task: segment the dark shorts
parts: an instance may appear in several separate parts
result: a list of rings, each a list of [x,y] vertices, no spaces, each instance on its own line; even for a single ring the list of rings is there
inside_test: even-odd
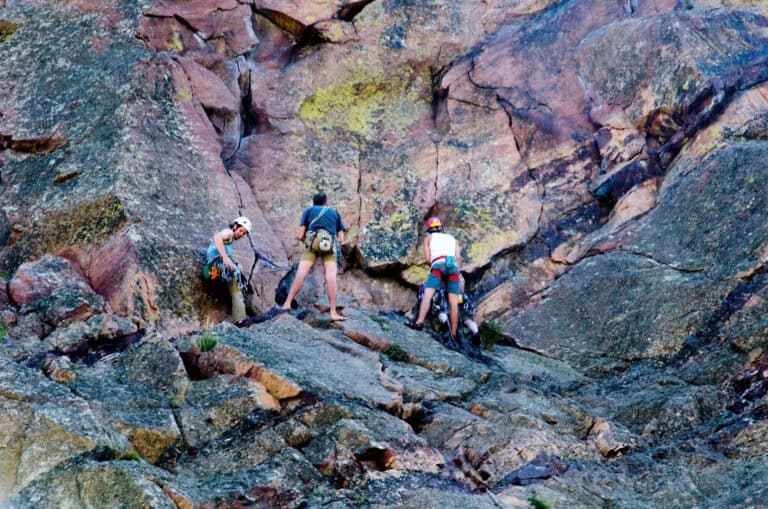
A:
[[[437,262],[432,266],[428,277],[424,285],[427,288],[431,288],[436,290],[440,289],[441,282],[445,281],[447,293],[456,294],[457,296],[460,292],[459,279],[459,270],[458,266],[455,266],[451,269],[447,269],[444,262]]]

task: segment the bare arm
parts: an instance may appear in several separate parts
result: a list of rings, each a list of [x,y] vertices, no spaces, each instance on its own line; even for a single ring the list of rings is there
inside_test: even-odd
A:
[[[301,225],[298,230],[297,233],[297,238],[300,242],[305,240],[307,228],[306,225]]]
[[[344,242],[344,237],[345,235],[343,230],[338,230],[337,235],[337,237],[339,244],[343,244]]]
[[[429,242],[431,235],[426,235],[428,236],[424,239],[423,246],[423,251],[425,259],[427,265],[431,265],[431,252]]]
[[[213,241],[215,246],[225,265],[231,269],[235,268],[234,262],[227,254],[224,247],[224,242],[231,242],[234,236],[233,230],[229,229],[224,229],[214,234]]]
[[[461,261],[460,247],[458,241],[456,241],[455,252],[455,257],[457,265],[461,266],[462,260]]]

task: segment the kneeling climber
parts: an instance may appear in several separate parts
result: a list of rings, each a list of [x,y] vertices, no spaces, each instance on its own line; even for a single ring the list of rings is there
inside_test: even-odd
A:
[[[249,234],[251,227],[251,221],[246,217],[242,216],[235,219],[229,228],[223,229],[214,235],[206,253],[206,265],[203,272],[208,274],[208,279],[215,280],[220,279],[226,283],[231,297],[232,315],[232,322],[237,323],[243,320],[246,316],[245,302],[243,292],[247,283],[241,271],[240,265],[234,260],[234,242]]]
[[[427,235],[423,243],[423,250],[426,262],[430,265],[430,273],[424,285],[424,295],[420,304],[418,316],[414,322],[409,322],[405,325],[417,330],[422,330],[425,319],[428,313],[432,298],[436,291],[440,289],[441,284],[445,280],[449,309],[450,327],[452,336],[456,338],[458,327],[458,297],[460,293],[459,284],[460,273],[459,266],[461,260],[458,242],[452,235],[445,233],[440,218],[431,216],[426,223]]]

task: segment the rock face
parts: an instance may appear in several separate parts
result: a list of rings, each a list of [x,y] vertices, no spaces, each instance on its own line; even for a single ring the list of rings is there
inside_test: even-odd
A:
[[[768,236],[764,162],[768,154],[768,11],[753,1],[406,1],[160,0],[100,1],[0,0],[0,441],[0,507],[492,507],[759,507],[768,496],[765,488],[768,351]],[[300,313],[259,315],[240,328],[227,324],[228,297],[198,275],[210,237],[237,216],[248,215],[255,228],[234,249],[245,273],[257,253],[283,267],[298,261],[302,248],[294,238],[301,211],[321,189],[348,225],[339,288],[347,322],[327,323],[324,282],[318,268],[299,298]],[[439,214],[461,244],[464,274],[487,338],[500,342],[493,350],[453,349],[402,324],[426,269],[422,261],[423,220]],[[254,267],[248,301],[260,312],[269,309],[282,271],[264,263]]]

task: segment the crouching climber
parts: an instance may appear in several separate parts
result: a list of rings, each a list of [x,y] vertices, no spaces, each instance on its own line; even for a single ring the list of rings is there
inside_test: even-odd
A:
[[[422,331],[425,318],[429,311],[433,295],[440,289],[441,285],[445,282],[448,300],[451,336],[456,337],[458,328],[458,297],[460,293],[459,284],[459,265],[461,261],[458,242],[452,235],[445,233],[440,218],[431,216],[426,223],[427,235],[423,243],[423,250],[426,262],[430,265],[429,275],[424,285],[424,293],[416,320],[406,324],[411,328]]]
[[[246,279],[242,273],[240,265],[234,260],[234,242],[249,234],[251,227],[251,221],[246,217],[242,216],[235,219],[229,227],[214,234],[206,253],[206,264],[203,270],[204,276],[211,280],[220,280],[226,283],[231,297],[232,319],[234,323],[242,321],[246,316],[245,301],[243,292],[246,288],[247,283]]]

